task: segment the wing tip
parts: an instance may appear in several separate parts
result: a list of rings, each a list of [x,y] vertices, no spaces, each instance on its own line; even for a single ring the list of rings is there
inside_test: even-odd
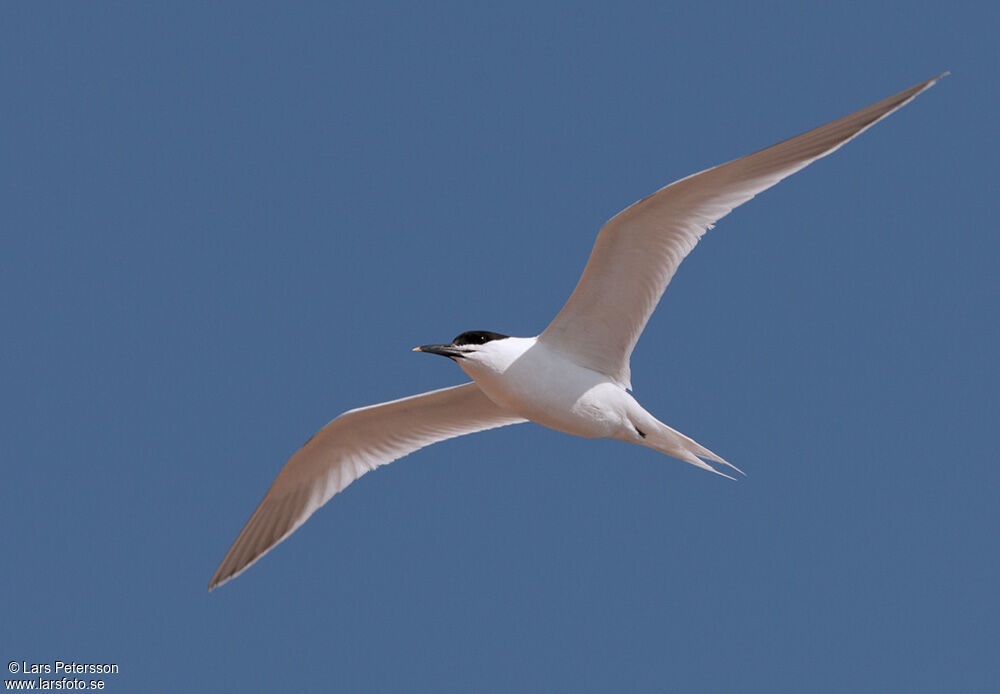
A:
[[[231,556],[232,548],[223,559],[210,580],[207,587],[208,592],[212,592],[216,588],[221,586],[240,575],[265,554],[267,550],[258,554],[240,566]]]
[[[224,556],[208,585],[209,592],[240,575],[294,532],[321,504],[314,504],[299,490],[289,495],[275,496],[273,486],[249,518]]]
[[[217,570],[208,584],[207,589],[209,593],[243,573],[253,562],[250,563],[238,570],[234,571],[230,569],[223,571],[222,564]]]
[[[246,554],[249,546],[241,542],[239,536],[218,567],[208,585],[207,590],[210,592],[241,575],[299,527],[300,523],[284,533],[276,540],[269,542],[264,548],[249,548],[249,557],[241,554]],[[241,556],[235,556],[236,552],[240,552]]]
[[[913,88],[916,92],[918,94],[928,89],[933,86],[939,81],[950,75],[951,71],[945,71],[920,83]]]
[[[208,584],[207,588],[208,592],[212,592],[216,588],[226,583],[238,575],[249,566],[249,564],[242,569],[238,570],[234,570],[229,564],[229,558],[227,555],[217,568]]]

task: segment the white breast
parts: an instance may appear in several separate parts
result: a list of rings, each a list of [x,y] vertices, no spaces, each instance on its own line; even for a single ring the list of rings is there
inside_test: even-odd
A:
[[[487,396],[497,404],[541,425],[570,434],[588,438],[613,436],[629,426],[625,414],[632,399],[630,395],[604,375],[578,365],[534,338],[508,338],[489,343],[490,348],[470,358],[458,360],[464,371],[473,378]]]

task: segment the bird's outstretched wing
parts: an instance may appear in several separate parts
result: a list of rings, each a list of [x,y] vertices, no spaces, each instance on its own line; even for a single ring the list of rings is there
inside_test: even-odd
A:
[[[209,590],[238,575],[304,523],[318,508],[364,473],[434,443],[469,433],[526,421],[490,401],[474,382],[349,411],[330,422],[289,459],[221,562],[209,584]]]
[[[761,151],[681,179],[623,210],[602,227],[580,280],[564,307],[540,336],[540,340],[556,348],[578,364],[604,374],[621,385],[630,388],[630,355],[641,333],[678,266],[703,235],[719,219],[779,181],[833,151],[934,84],[942,74],[863,109]]]

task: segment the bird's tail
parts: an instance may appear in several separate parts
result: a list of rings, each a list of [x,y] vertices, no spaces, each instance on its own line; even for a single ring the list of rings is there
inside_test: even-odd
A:
[[[705,461],[711,461],[728,467],[741,475],[745,475],[743,471],[695,441],[654,418],[656,427],[648,427],[652,430],[645,433],[645,437],[639,442],[643,445],[689,463],[696,466],[731,479],[736,478],[717,469]]]

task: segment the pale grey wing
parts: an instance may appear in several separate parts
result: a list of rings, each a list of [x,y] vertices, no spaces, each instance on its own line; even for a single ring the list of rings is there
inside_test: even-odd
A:
[[[229,549],[209,583],[209,590],[238,575],[299,527],[321,506],[364,473],[434,443],[466,434],[526,421],[490,401],[474,382],[345,412],[325,426],[287,461],[268,491]]]
[[[583,274],[565,306],[541,335],[540,340],[554,347],[580,365],[604,374],[624,387],[630,387],[630,355],[653,310],[680,263],[715,222],[746,201],[814,161],[830,153],[934,84],[943,74],[837,120],[753,154],[679,180],[620,212],[602,227]]]

